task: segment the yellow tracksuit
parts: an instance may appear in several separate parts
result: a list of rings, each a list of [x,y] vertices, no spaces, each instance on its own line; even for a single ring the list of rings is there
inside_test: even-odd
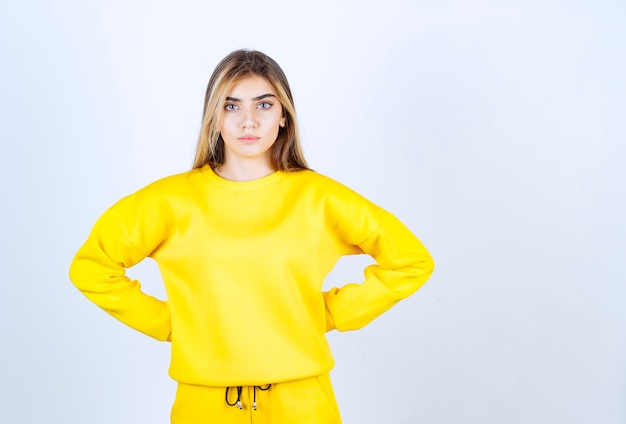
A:
[[[121,200],[104,213],[75,257],[70,270],[71,280],[88,298],[122,322],[156,339],[172,341],[170,376],[183,385],[213,387],[261,386],[325,376],[334,364],[324,332],[334,329],[342,331],[360,328],[423,285],[433,271],[433,260],[419,240],[393,216],[339,183],[312,171],[278,172],[253,181],[235,182],[222,179],[206,167],[162,179]],[[349,284],[321,293],[323,280],[342,255],[361,253],[370,254],[377,263],[366,268],[364,282]],[[142,292],[138,282],[127,277],[124,271],[146,257],[154,258],[160,268],[168,299],[161,301]]]

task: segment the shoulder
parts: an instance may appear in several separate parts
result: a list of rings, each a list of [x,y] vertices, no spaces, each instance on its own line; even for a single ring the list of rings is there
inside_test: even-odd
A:
[[[178,193],[182,190],[183,192],[201,184],[204,179],[202,173],[202,169],[195,169],[190,171],[168,176],[155,181],[138,190],[137,193],[153,195],[169,195],[174,193]]]
[[[161,178],[139,189],[126,197],[133,197],[145,200],[155,199],[166,199],[173,196],[180,197],[190,193],[194,190],[194,187],[202,183],[202,169],[195,169],[193,170],[168,176]]]
[[[307,170],[294,173],[293,177],[296,181],[295,187],[299,193],[312,196],[318,202],[323,203],[328,210],[333,211],[353,212],[357,210],[368,210],[374,213],[380,213],[384,210],[354,190],[340,182],[332,178],[314,171]]]
[[[166,208],[174,201],[192,197],[194,192],[199,191],[193,187],[201,184],[202,177],[200,169],[196,169],[186,172],[168,176],[157,180],[124,197],[114,204],[111,209],[119,213],[123,211],[127,214],[130,210],[149,209],[158,209],[162,211]]]
[[[345,185],[327,176],[311,170],[305,170],[292,173],[291,177],[296,185],[300,188],[313,190],[330,195],[337,195],[360,196],[356,192]]]

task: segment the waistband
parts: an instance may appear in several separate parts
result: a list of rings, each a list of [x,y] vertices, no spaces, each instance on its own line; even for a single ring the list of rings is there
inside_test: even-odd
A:
[[[231,403],[229,400],[229,392],[232,387],[227,387],[225,391],[225,400],[227,405],[232,406],[237,406],[241,411],[243,408],[243,404],[241,398],[243,387],[241,386],[237,386],[237,398],[235,402]],[[252,409],[257,411],[257,406],[256,397],[257,389],[262,391],[266,391],[271,388],[271,384],[264,386],[253,386],[253,396]]]

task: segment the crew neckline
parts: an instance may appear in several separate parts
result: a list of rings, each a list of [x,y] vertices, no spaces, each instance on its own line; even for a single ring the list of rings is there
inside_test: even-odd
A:
[[[235,181],[226,179],[216,174],[209,164],[207,164],[202,167],[203,174],[207,177],[210,182],[228,190],[237,191],[246,191],[258,189],[281,179],[285,176],[282,171],[277,171],[262,177],[256,179],[245,181]]]

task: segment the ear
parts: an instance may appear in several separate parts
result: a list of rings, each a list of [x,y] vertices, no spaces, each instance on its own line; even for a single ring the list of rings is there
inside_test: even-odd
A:
[[[279,124],[280,126],[280,127],[284,128],[286,124],[286,117],[283,115],[281,119]]]

